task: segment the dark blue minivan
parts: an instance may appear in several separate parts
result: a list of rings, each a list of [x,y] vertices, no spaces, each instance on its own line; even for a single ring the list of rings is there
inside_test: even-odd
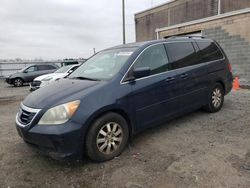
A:
[[[21,104],[19,111],[16,116],[16,129],[25,142],[41,150],[55,158],[63,158],[86,155],[94,161],[106,161],[118,156],[123,150],[129,138],[140,131],[197,109],[203,108],[212,113],[220,110],[223,104],[224,97],[232,88],[233,79],[230,65],[225,54],[219,45],[213,40],[195,37],[173,37],[168,39],[123,45],[101,51],[88,60],[67,78],[31,93]]]

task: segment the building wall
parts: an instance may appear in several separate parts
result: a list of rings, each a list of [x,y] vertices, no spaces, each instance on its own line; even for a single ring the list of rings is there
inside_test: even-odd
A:
[[[143,41],[155,39],[157,38],[155,31],[157,28],[161,28],[174,25],[191,21],[208,17],[213,16],[218,14],[218,0],[178,0],[140,13],[135,15],[136,31],[136,41]],[[250,0],[221,0],[221,13],[224,13],[250,7]]]

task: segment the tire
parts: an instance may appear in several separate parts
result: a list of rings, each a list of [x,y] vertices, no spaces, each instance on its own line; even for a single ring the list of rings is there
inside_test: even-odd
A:
[[[128,125],[126,121],[121,115],[114,113],[110,112],[100,117],[94,121],[89,130],[86,137],[86,146],[87,156],[92,160],[98,162],[102,162],[110,160],[114,158],[115,157],[119,156],[124,149],[127,143],[129,135]]]
[[[15,87],[19,87],[23,86],[23,80],[20,78],[15,78],[13,82],[13,83]]]
[[[214,113],[220,111],[221,107],[222,108],[224,101],[224,90],[221,84],[217,83],[216,83],[211,91],[209,95],[209,100],[208,104],[204,107],[205,110],[211,113]]]

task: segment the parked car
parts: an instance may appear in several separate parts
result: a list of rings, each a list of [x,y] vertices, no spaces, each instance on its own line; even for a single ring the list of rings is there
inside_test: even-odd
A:
[[[40,89],[30,94],[22,103],[16,118],[16,127],[19,134],[25,141],[42,150],[55,158],[65,158],[85,154],[94,161],[107,161],[119,155],[123,150],[129,138],[133,135],[143,130],[203,107],[208,111],[213,113],[219,111],[222,107],[225,95],[231,91],[233,78],[230,65],[227,56],[216,42],[209,39],[186,37],[169,38],[171,39],[128,44],[101,51],[87,61],[65,79],[60,80],[55,84]],[[92,71],[94,66],[97,71]]]
[[[18,87],[22,86],[24,83],[28,83],[33,81],[33,79],[41,75],[51,73],[58,69],[58,66],[57,66],[53,64],[32,64],[13,74],[6,78],[6,82],[11,85]]]
[[[53,73],[40,76],[34,79],[33,82],[30,83],[30,91],[33,91],[40,88],[48,85],[54,82],[59,80],[60,79],[65,78],[67,76],[80,66],[79,64],[75,65],[70,65],[64,66],[59,69]]]

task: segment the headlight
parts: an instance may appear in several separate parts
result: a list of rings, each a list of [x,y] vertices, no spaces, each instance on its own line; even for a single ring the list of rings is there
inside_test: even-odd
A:
[[[41,80],[44,81],[49,81],[54,78],[52,77],[47,77]]]
[[[73,115],[79,106],[81,101],[77,100],[75,101],[74,101],[67,103],[51,108],[43,115],[38,124],[41,125],[55,125],[62,124],[68,121]]]

